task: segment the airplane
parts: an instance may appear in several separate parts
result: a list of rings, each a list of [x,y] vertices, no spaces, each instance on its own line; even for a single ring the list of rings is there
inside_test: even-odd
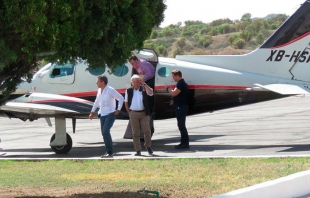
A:
[[[155,119],[159,119],[173,117],[173,111],[170,105],[171,97],[166,89],[166,85],[175,86],[171,76],[171,70],[178,69],[182,71],[183,77],[189,86],[189,114],[195,114],[205,112],[211,112],[218,109],[289,96],[309,94],[310,90],[310,0],[306,0],[295,13],[286,20],[281,27],[274,32],[259,48],[247,54],[241,55],[178,55],[174,58],[158,57],[156,53],[150,49],[137,50],[132,53],[149,62],[156,68],[154,93],[155,111]],[[0,114],[7,117],[34,120],[34,119],[56,117],[54,140],[49,144],[56,153],[61,154],[69,152],[72,146],[71,138],[66,132],[64,122],[66,118],[72,118],[75,130],[75,119],[86,117],[91,109],[91,101],[95,100],[97,89],[95,83],[98,75],[105,74],[108,78],[108,84],[124,95],[126,89],[130,87],[130,78],[135,72],[132,65],[128,62],[118,66],[113,71],[107,67],[96,69],[90,68],[86,61],[80,61],[75,64],[69,62],[65,64],[50,63],[43,67],[35,74],[31,83],[23,83],[18,87],[18,92],[30,92],[25,95],[19,96],[0,107]],[[45,109],[62,108],[44,115],[39,114],[39,110],[33,111],[31,105],[47,105],[41,108],[42,113]],[[81,105],[85,107],[76,111],[66,107],[73,102],[77,106]],[[54,99],[41,99],[39,93],[50,93],[58,95],[45,95],[49,97],[54,97]],[[19,103],[18,108],[13,108],[13,103]],[[126,117],[126,110],[121,114]],[[22,112],[21,107],[27,109]],[[53,105],[49,101],[54,101]],[[62,107],[57,106],[61,103]],[[61,97],[67,97],[62,100]],[[30,106],[22,106],[26,104]]]

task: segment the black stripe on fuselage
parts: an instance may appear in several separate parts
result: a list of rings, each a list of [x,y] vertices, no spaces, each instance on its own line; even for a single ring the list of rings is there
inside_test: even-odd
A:
[[[37,101],[32,103],[48,105],[53,106],[70,110],[85,114],[86,113],[90,113],[92,106],[88,104],[84,103],[74,102],[66,102],[60,101],[62,102],[52,101]]]

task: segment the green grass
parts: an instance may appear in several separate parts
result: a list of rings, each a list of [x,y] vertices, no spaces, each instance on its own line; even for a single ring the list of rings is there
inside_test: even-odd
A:
[[[82,194],[102,195],[106,192],[114,192],[113,197],[123,196],[130,192],[134,193],[144,188],[148,190],[158,191],[161,197],[209,197],[277,178],[305,170],[308,170],[310,166],[310,158],[264,158],[260,159],[171,159],[149,160],[60,160],[38,161],[12,161],[0,160],[0,192],[10,193],[7,191],[22,192],[22,195],[39,195],[43,196],[45,191],[55,196],[70,196],[72,194]]]

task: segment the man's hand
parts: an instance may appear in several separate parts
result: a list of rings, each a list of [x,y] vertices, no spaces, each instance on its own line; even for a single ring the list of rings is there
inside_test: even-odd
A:
[[[116,115],[118,115],[120,111],[119,110],[115,110],[114,115],[118,116]]]
[[[94,112],[91,112],[89,116],[89,119],[92,120],[94,116]]]
[[[166,89],[169,93],[169,90],[167,89],[171,88],[166,84]]]
[[[140,77],[139,79],[139,83],[142,85],[146,84],[145,83]]]

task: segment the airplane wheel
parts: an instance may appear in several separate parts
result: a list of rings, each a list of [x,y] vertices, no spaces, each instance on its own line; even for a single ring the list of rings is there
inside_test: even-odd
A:
[[[67,133],[66,132],[67,145],[63,146],[51,146],[51,149],[57,154],[65,154],[69,152],[71,150],[72,146],[72,141],[71,136]],[[52,142],[55,138],[55,134],[53,134],[53,136],[51,138],[50,142]]]

